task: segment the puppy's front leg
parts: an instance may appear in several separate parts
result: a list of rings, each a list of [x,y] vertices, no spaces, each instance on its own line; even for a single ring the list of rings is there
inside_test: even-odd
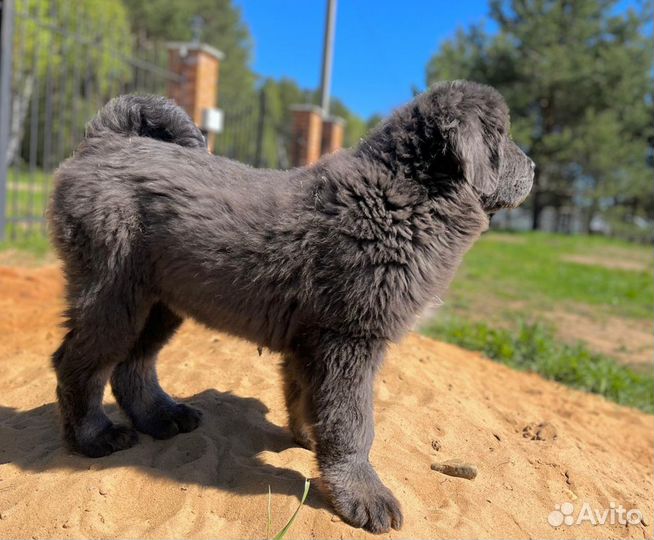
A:
[[[316,451],[325,490],[335,509],[346,522],[374,533],[387,532],[390,528],[399,529],[402,524],[402,515],[399,503],[388,488],[384,486],[369,461],[369,453],[374,435],[373,402],[373,378],[384,351],[384,344],[376,340],[346,337],[322,332],[307,352],[311,355],[302,363],[307,371],[311,404],[310,411],[316,445]]]

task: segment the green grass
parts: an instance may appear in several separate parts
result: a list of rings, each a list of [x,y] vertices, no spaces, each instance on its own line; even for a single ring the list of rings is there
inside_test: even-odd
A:
[[[283,540],[291,527],[307,498],[310,486],[310,480],[305,479],[304,491],[299,504],[297,508],[285,525],[276,535],[272,537],[272,540]],[[271,502],[272,497],[269,485],[268,501],[267,530],[266,538],[271,538],[272,518]]]
[[[43,219],[49,195],[52,189],[52,175],[37,169],[31,171],[27,169],[14,167],[9,170],[8,179],[8,187],[6,211],[7,218],[13,220],[7,227],[6,236],[10,238],[23,238],[30,235],[43,235],[42,223],[37,221],[30,223],[30,218]]]
[[[464,263],[452,285],[449,297],[464,305],[481,296],[490,294],[501,300],[517,301],[537,306],[549,307],[566,302],[581,303],[603,309],[606,314],[631,318],[650,319],[654,308],[654,282],[650,270],[630,270],[610,268],[600,265],[581,264],[564,260],[566,255],[579,255],[603,258],[608,261],[624,259],[640,263],[643,268],[651,268],[651,253],[650,248],[599,237],[567,236],[539,233],[507,234],[491,233],[484,236],[465,257]]]
[[[0,243],[0,252],[2,251],[11,249],[25,252],[38,258],[44,257],[50,252],[51,248],[48,238],[44,235],[39,234],[35,234],[31,236],[21,237],[15,240],[7,240]]]
[[[7,218],[19,220],[8,223],[4,236],[4,241],[0,241],[0,251],[9,250],[18,250],[40,258],[45,256],[50,250],[49,242],[45,234],[41,223],[35,222],[30,225],[25,219],[31,217],[44,217],[47,200],[52,188],[52,175],[39,170],[30,171],[23,168],[13,167],[9,170],[6,214]]]
[[[582,344],[564,344],[556,340],[551,329],[541,324],[522,323],[518,332],[491,328],[485,323],[466,322],[456,318],[444,318],[422,329],[426,335],[455,344],[470,350],[480,351],[489,358],[516,369],[533,372],[575,388],[602,395],[611,400],[650,413],[654,412],[654,377],[649,373],[638,373],[608,357],[591,352]]]

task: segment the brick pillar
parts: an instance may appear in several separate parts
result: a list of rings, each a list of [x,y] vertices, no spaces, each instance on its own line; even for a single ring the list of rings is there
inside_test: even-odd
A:
[[[293,117],[291,149],[291,162],[293,166],[302,166],[311,164],[317,161],[321,155],[322,137],[322,112],[319,107],[311,105],[293,105],[291,109]]]
[[[203,127],[205,110],[217,108],[218,92],[219,68],[220,62],[224,57],[222,52],[205,44],[192,42],[190,43],[168,43],[169,57],[169,70],[180,76],[179,81],[169,81],[167,92],[168,96],[184,109],[198,126],[207,134]],[[208,140],[209,152],[213,150],[215,133],[208,133]]]
[[[322,131],[321,154],[327,154],[342,149],[343,144],[345,119],[335,116],[331,116],[324,119],[322,123]]]

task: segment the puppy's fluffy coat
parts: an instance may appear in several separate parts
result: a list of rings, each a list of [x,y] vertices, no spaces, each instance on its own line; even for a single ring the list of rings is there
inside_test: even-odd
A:
[[[432,299],[443,294],[463,254],[488,226],[487,212],[521,203],[531,188],[533,164],[508,137],[509,119],[506,103],[495,90],[470,82],[439,83],[391,116],[354,149],[326,156],[315,165],[286,171],[258,170],[205,152],[203,136],[181,109],[161,97],[125,96],[114,99],[92,121],[76,154],[59,168],[49,214],[52,236],[63,261],[67,280],[67,334],[53,358],[65,438],[71,447],[89,456],[102,456],[135,444],[137,430],[161,439],[198,427],[200,412],[174,401],[158,384],[155,368],[156,354],[187,316],[281,353],[284,359],[284,388],[290,427],[297,441],[315,449],[327,494],[337,512],[349,523],[377,533],[402,526],[402,514],[396,498],[381,482],[367,457],[374,437],[372,383],[389,341],[397,340]],[[132,421],[133,427],[114,425],[102,410],[103,389],[109,379],[118,402]]]

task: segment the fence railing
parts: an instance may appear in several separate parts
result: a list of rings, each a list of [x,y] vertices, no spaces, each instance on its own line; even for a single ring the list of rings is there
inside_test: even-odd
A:
[[[225,131],[216,136],[215,153],[258,167],[285,169],[289,167],[289,143],[290,139],[289,124],[284,116],[276,118],[269,109],[268,98],[265,88],[262,88],[237,107],[225,110]]]
[[[121,12],[84,10],[86,3],[67,0],[2,0],[2,55],[3,83],[0,88],[0,120],[3,133],[0,149],[3,165],[0,169],[0,237],[15,239],[45,232],[45,210],[52,185],[52,170],[71,153],[83,135],[85,123],[110,97],[129,92],[164,93],[166,82],[179,76],[166,70],[165,50],[152,44],[140,43],[129,34],[126,20],[117,20]]]
[[[17,240],[46,233],[46,210],[55,167],[71,154],[83,136],[85,125],[100,107],[113,97],[130,92],[165,94],[170,82],[181,82],[180,75],[167,69],[168,55],[165,45],[137,38],[132,34],[121,3],[106,2],[105,9],[89,9],[95,4],[87,0],[0,0],[2,32],[0,55],[0,232],[0,239]],[[225,131],[215,136],[215,152],[258,167],[288,168],[288,127],[278,111],[276,118],[268,109],[266,92],[264,88],[225,111]]]

